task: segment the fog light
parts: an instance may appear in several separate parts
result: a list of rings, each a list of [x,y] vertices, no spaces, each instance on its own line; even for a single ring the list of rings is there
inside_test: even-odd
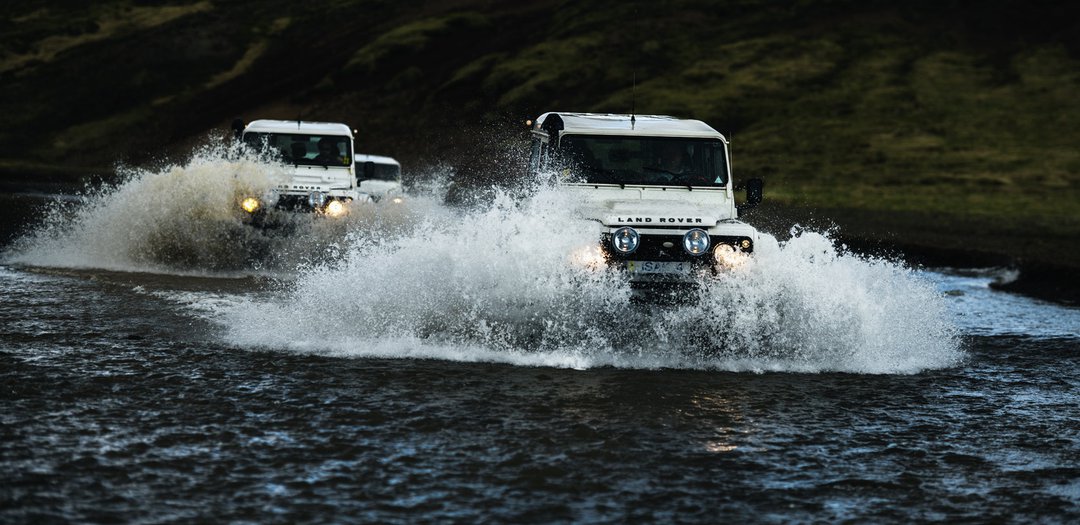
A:
[[[750,239],[744,239],[740,241],[740,247],[745,251],[750,249],[752,245]]]
[[[260,208],[260,204],[259,200],[253,197],[247,197],[242,200],[240,205],[243,210],[248,213],[253,213]]]
[[[596,270],[603,267],[605,263],[605,258],[601,246],[598,244],[579,248],[570,254],[570,260],[573,265],[591,270]]]
[[[738,251],[734,246],[727,244],[719,243],[713,251],[715,261],[718,268],[725,269],[734,269],[744,266],[749,259],[749,255]]]
[[[334,199],[328,202],[324,208],[324,212],[331,217],[339,217],[343,215],[347,212],[347,206],[343,201]]]

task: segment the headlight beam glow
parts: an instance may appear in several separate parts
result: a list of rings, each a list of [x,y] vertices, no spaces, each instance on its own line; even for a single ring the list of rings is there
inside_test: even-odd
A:
[[[261,204],[257,198],[251,197],[246,197],[241,201],[240,206],[246,213],[252,214],[260,208]]]
[[[332,217],[339,217],[346,214],[348,210],[345,202],[341,200],[335,199],[329,201],[325,206],[324,213]]]

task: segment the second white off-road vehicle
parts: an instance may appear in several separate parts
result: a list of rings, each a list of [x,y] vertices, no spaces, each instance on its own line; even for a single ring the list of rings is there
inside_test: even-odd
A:
[[[530,167],[534,173],[555,173],[560,185],[580,195],[582,204],[579,216],[597,221],[599,243],[584,248],[574,257],[579,264],[592,266],[607,265],[626,272],[631,284],[638,288],[675,283],[692,283],[743,264],[753,251],[759,236],[755,228],[738,220],[739,213],[761,202],[763,182],[759,179],[746,180],[746,203],[736,205],[727,138],[702,121],[660,116],[548,112],[532,122],[532,151]]]
[[[268,195],[247,195],[238,203],[254,224],[262,224],[267,212],[274,209],[304,212],[316,212],[327,216],[338,217],[345,215],[352,202],[371,202],[371,196],[360,190],[354,159],[353,132],[346,124],[303,121],[256,120],[244,126],[239,120],[233,126],[239,140],[249,147],[286,166],[286,180],[279,181]]]
[[[354,160],[358,176],[360,180],[359,189],[370,196],[376,202],[388,201],[394,203],[401,203],[404,199],[403,186],[401,180],[401,164],[392,157],[359,153],[354,155]]]

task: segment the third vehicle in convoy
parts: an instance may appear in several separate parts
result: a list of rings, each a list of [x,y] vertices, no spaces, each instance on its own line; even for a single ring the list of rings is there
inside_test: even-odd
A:
[[[727,138],[703,122],[666,116],[548,112],[531,122],[532,146],[530,168],[534,173],[554,172],[560,185],[580,195],[584,204],[579,214],[598,223],[598,244],[586,247],[574,258],[582,265],[608,265],[626,272],[632,286],[642,288],[658,285],[694,282],[742,264],[753,252],[759,236],[755,228],[739,220],[739,213],[761,202],[763,182],[758,178],[745,181],[746,197],[744,204],[736,205]]]
[[[395,203],[402,203],[404,198],[401,180],[401,165],[397,160],[391,157],[366,154],[355,154],[354,159],[357,173],[360,179],[359,190],[370,195],[375,202],[381,202],[385,200]]]

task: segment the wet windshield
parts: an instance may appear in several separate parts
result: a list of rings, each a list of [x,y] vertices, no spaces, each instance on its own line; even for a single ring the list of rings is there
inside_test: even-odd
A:
[[[350,146],[350,141],[348,136],[268,133],[252,133],[244,134],[244,142],[262,151],[267,151],[279,157],[288,164],[327,166],[348,166],[353,156]]]
[[[723,144],[720,140],[673,138],[593,136],[566,135],[561,140],[560,168],[569,168],[572,174],[582,180],[577,182],[624,184],[718,186],[726,185],[727,170]]]

